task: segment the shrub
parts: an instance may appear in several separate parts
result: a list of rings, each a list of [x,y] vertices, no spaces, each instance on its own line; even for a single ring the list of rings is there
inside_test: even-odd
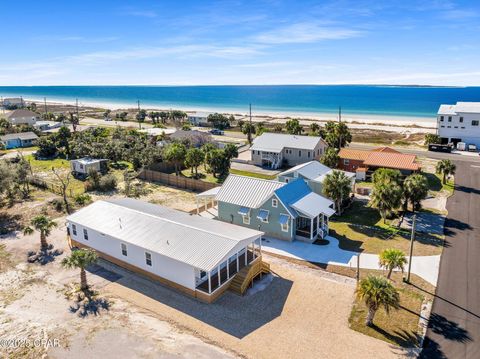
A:
[[[75,203],[81,206],[85,205],[91,202],[92,200],[91,196],[87,194],[80,194],[76,196],[75,195],[74,201],[75,199]]]
[[[117,186],[117,181],[116,177],[112,174],[107,174],[109,175],[102,176],[100,180],[99,189],[99,190],[104,192],[111,191],[115,190]]]
[[[51,201],[50,203],[54,209],[58,212],[63,212],[64,208],[64,204],[63,200],[56,198],[52,200]]]

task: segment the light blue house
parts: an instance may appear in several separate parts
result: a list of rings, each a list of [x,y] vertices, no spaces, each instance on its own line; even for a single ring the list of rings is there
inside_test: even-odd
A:
[[[34,145],[38,139],[38,137],[35,133],[31,132],[25,132],[19,133],[8,134],[0,137],[0,142],[5,149],[11,149],[25,147],[29,147]]]
[[[215,197],[218,204],[218,219],[227,222],[244,226],[264,232],[267,236],[290,241],[297,239],[312,242],[319,238],[324,238],[328,233],[328,218],[335,213],[332,201],[313,192],[303,178],[298,178],[288,183],[235,175],[229,175]]]

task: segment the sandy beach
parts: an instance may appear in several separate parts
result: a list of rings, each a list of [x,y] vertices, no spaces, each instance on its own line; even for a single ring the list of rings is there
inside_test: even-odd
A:
[[[362,130],[371,130],[386,131],[400,133],[435,133],[436,123],[436,117],[393,116],[389,115],[355,114],[343,113],[341,117],[342,121],[349,123],[351,128]],[[302,124],[307,125],[316,122],[338,121],[338,114],[326,113],[313,113],[303,112],[299,113],[279,112],[264,112],[256,110],[252,107],[252,122],[280,123],[282,124],[291,118],[299,118]],[[236,110],[231,110],[219,108],[179,107],[174,105],[170,106],[151,106],[147,104],[139,105],[148,111],[168,111],[174,109],[178,109],[190,113],[197,111],[204,112],[217,112],[235,116],[236,119],[249,119],[248,109],[243,113]],[[81,110],[92,109],[109,109],[113,111],[136,108],[135,104],[86,101],[79,101],[79,106]],[[47,101],[47,106],[75,106],[74,102],[54,99],[53,101]],[[41,112],[44,103],[44,99],[32,98],[26,98],[25,102],[35,102]]]

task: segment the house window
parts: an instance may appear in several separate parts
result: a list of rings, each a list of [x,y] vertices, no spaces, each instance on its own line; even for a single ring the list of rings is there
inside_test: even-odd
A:
[[[477,120],[472,120],[471,125],[474,126],[479,126],[479,121]]]
[[[310,158],[310,154],[311,155],[309,150],[307,153],[307,157]]]
[[[203,279],[207,274],[207,272],[205,271],[200,271],[200,278]]]
[[[145,252],[145,259],[146,263],[148,266],[152,266],[152,260],[151,253],[147,252]]]
[[[122,243],[121,246],[121,251],[123,256],[127,256],[128,255],[127,250],[127,248],[126,244]]]
[[[349,159],[344,159],[343,163],[344,161],[344,165],[349,165]]]
[[[289,224],[288,222],[284,224],[281,224],[281,228],[282,232],[288,232],[289,230]]]
[[[444,124],[443,126],[442,124],[441,128],[445,128]]]
[[[289,215],[281,213],[279,219],[279,224],[280,222],[282,232],[288,232],[289,230],[289,222],[290,218]]]
[[[77,229],[75,224],[72,224],[72,231],[73,235],[75,235],[76,237],[77,233]]]
[[[448,122],[452,122],[452,118],[450,115],[448,118]]]
[[[83,229],[83,236],[85,240],[88,240],[88,233],[87,229]]]
[[[460,117],[459,120],[460,123],[463,123],[464,119],[463,117]]]
[[[285,178],[285,182],[288,183],[289,183],[289,178]]]
[[[465,129],[466,128],[462,126],[461,129]]]
[[[299,151],[299,157],[301,157],[301,151]]]
[[[440,116],[440,121],[443,122],[444,120],[444,116]]]
[[[250,224],[250,218],[249,214],[247,215],[242,216],[243,220],[243,224]]]
[[[272,198],[272,207],[277,208],[278,206],[278,200],[274,198],[273,200]]]

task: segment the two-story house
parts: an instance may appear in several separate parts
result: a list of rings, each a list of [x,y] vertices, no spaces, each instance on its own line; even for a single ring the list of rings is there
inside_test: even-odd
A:
[[[13,110],[7,117],[8,122],[9,122],[13,125],[33,125],[38,121],[40,120],[40,116],[36,113],[28,110],[22,109],[16,109],[18,110]]]
[[[250,149],[251,153],[251,160],[254,165],[265,166],[274,169],[280,168],[284,165],[293,166],[318,159],[322,156],[328,146],[321,137],[313,136],[292,135],[273,133],[265,133],[255,138]]]
[[[480,148],[480,102],[457,102],[456,105],[441,105],[438,111],[437,120],[437,133],[440,138],[442,143],[452,143],[456,145],[459,142],[463,142],[467,144],[473,144]]]
[[[264,232],[268,236],[289,241],[297,239],[312,242],[319,238],[323,238],[328,235],[328,220],[335,212],[332,201],[312,191],[304,179],[298,178],[288,183],[235,175],[229,175],[215,197],[218,204],[218,219],[230,223],[244,226]]]

